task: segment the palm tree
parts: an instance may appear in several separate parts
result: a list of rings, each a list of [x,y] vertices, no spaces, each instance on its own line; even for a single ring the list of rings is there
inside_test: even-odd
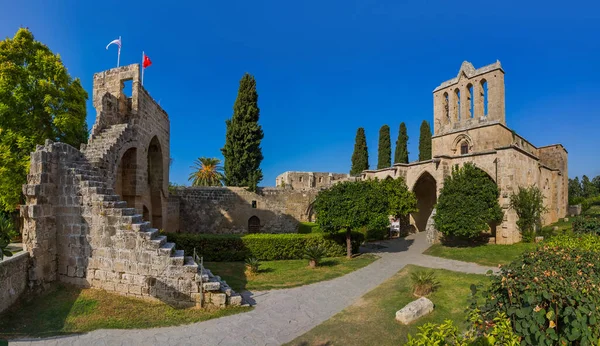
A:
[[[195,162],[194,166],[189,167],[195,170],[189,175],[188,180],[192,182],[192,186],[222,186],[225,178],[223,172],[223,167],[219,165],[222,163],[219,159],[215,158],[199,157]]]

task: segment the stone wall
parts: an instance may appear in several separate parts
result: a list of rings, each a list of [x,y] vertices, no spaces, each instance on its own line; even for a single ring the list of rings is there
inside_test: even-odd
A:
[[[29,253],[25,252],[21,252],[10,257],[5,257],[4,260],[0,260],[0,313],[5,310],[17,301],[17,300],[26,289],[28,280],[27,276],[29,260]]]
[[[276,177],[276,187],[284,187],[298,190],[301,189],[313,189],[326,188],[338,182],[345,181],[354,179],[349,174],[322,172],[309,172],[287,171]]]
[[[311,204],[319,191],[315,189],[302,191],[279,188],[259,188],[257,193],[247,191],[245,188],[233,187],[191,187],[189,188],[178,188],[176,194],[180,202],[180,231],[187,233],[209,233],[213,234],[242,233],[250,232],[249,225],[254,222],[258,222],[259,226],[251,231],[264,233],[290,233],[297,232],[299,222],[313,220]]]

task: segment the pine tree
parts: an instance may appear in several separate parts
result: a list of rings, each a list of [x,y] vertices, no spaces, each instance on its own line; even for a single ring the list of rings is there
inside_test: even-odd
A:
[[[396,142],[395,155],[394,163],[408,163],[408,150],[407,148],[408,138],[406,125],[403,121],[400,125],[398,138]]]
[[[238,94],[233,107],[234,111],[231,119],[226,120],[226,142],[224,146],[221,150],[224,157],[224,164],[225,182],[227,186],[247,186],[251,191],[255,191],[258,184],[263,178],[262,170],[260,168],[260,164],[263,158],[262,151],[260,144],[264,136],[261,126],[258,123],[260,110],[258,106],[258,95],[256,89],[256,82],[253,76],[247,73],[240,79]]]
[[[364,128],[360,127],[357,131],[355,142],[354,151],[352,157],[352,166],[350,172],[351,176],[357,176],[363,171],[369,169],[368,156],[368,151],[366,142],[366,138]]]
[[[429,123],[425,119],[421,125],[420,129],[419,150],[419,161],[431,160],[432,156],[432,136]]]
[[[378,158],[378,162],[377,169],[387,168],[391,166],[391,149],[390,128],[388,125],[384,125],[380,128],[379,135]]]

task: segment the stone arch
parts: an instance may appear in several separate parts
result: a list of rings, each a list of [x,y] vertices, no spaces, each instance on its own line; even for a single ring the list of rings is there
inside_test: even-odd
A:
[[[472,83],[468,83],[466,87],[467,104],[464,106],[468,107],[467,110],[468,113],[467,118],[473,118],[474,116],[474,98],[473,100],[474,93],[474,89]]]
[[[444,120],[444,124],[448,124],[451,122],[450,119],[449,99],[449,97],[448,92],[444,92],[442,102],[443,102]]]
[[[488,114],[489,97],[488,90],[488,84],[486,79],[482,78],[479,83],[480,87],[479,97],[478,100],[479,107],[478,107],[481,111],[481,116],[487,116]]]
[[[143,219],[146,220],[150,220],[150,213],[148,207],[145,205],[143,205]]]
[[[137,167],[137,148],[131,147],[124,152],[117,164],[114,180],[114,187],[115,193],[122,197],[120,198],[127,202],[128,206],[134,207],[137,194],[137,180],[138,176]]]
[[[437,201],[437,183],[435,179],[428,171],[424,171],[416,181],[412,188],[412,190],[416,197],[417,201],[417,212],[410,214],[413,220],[416,228],[419,232],[425,231],[428,218],[429,218],[434,208]]]
[[[163,157],[162,148],[158,139],[155,135],[151,140],[148,147],[147,166],[147,171],[148,187],[150,200],[150,204],[149,208],[152,226],[156,228],[163,228],[162,211],[162,204],[163,170]]]
[[[253,215],[248,220],[248,232],[251,233],[259,233],[260,231],[261,226],[260,224],[260,220],[257,216]]]
[[[454,99],[453,110],[452,119],[453,121],[457,121],[461,120],[461,93],[459,88],[454,89]]]

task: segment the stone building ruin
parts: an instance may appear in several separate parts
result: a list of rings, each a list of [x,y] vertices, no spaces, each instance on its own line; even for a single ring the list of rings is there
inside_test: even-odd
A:
[[[362,178],[404,178],[409,189],[416,194],[419,212],[411,215],[411,222],[419,232],[426,230],[445,178],[450,175],[453,166],[471,162],[488,174],[500,189],[499,202],[504,212],[504,220],[498,225],[491,225],[493,238],[497,244],[510,244],[520,241],[521,237],[516,225],[517,215],[509,206],[510,194],[520,187],[535,185],[543,191],[545,205],[549,209],[543,216],[543,224],[553,223],[566,216],[568,204],[568,153],[561,144],[537,147],[507,127],[505,116],[505,100],[504,71],[499,61],[476,70],[471,63],[464,61],[457,76],[441,84],[433,91],[434,115],[432,145],[432,160],[402,164],[395,164],[391,167],[378,170],[369,170],[362,173]]]
[[[354,180],[349,174],[324,172],[310,172],[286,171],[276,177],[276,187],[281,187],[299,190],[304,189],[316,189],[327,188],[338,182]]]
[[[49,140],[31,155],[31,166],[27,184],[22,188],[27,202],[21,208],[24,247],[30,257],[28,275],[29,287],[42,288],[52,282],[63,282],[85,287],[95,287],[125,295],[157,299],[176,306],[241,305],[242,298],[208,270],[202,271],[192,257],[180,250],[159,233],[159,229],[168,229],[169,173],[169,147],[170,125],[168,115],[152,98],[140,83],[140,65],[135,63],[94,74],[93,103],[97,113],[88,144],[81,146],[80,150],[63,143],[54,143]],[[125,82],[132,83],[131,95],[124,95]]]

